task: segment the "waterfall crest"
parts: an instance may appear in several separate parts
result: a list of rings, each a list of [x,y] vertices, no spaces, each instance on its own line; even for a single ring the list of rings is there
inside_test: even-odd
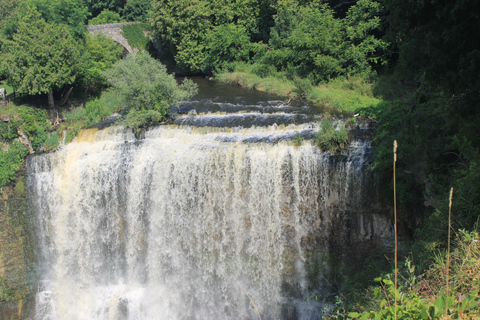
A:
[[[388,236],[390,231],[387,221],[367,210],[372,181],[371,174],[366,168],[370,146],[366,141],[352,140],[347,150],[337,156],[321,151],[307,139],[298,147],[291,141],[295,134],[310,135],[318,131],[318,124],[311,121],[300,124],[292,123],[245,127],[203,126],[209,116],[181,117],[178,123],[149,129],[140,140],[123,127],[84,130],[75,141],[54,152],[30,157],[27,164],[28,176],[27,186],[38,242],[39,275],[42,281],[37,296],[36,319],[255,319],[257,315],[248,296],[253,300],[263,319],[314,319],[322,317],[318,302],[303,302],[305,296],[327,294],[330,289],[326,283],[339,266],[333,263],[348,254],[344,249],[353,242]],[[198,120],[202,126],[190,125]]]

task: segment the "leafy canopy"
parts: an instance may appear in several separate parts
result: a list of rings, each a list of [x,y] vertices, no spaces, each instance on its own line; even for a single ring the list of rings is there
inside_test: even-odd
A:
[[[108,82],[103,75],[104,71],[109,68],[117,61],[121,59],[123,47],[111,39],[100,33],[94,35],[88,34],[86,38],[85,45],[86,50],[85,55],[85,63],[81,69],[79,83],[84,91],[88,94],[93,95],[99,95],[103,90],[109,86]]]
[[[10,38],[16,33],[20,22],[25,20],[25,16],[29,14],[32,10],[37,11],[45,22],[65,25],[69,27],[74,37],[78,39],[83,38],[85,31],[86,31],[85,24],[88,14],[87,8],[82,0],[27,0],[21,2],[16,14],[12,15],[5,25],[3,32],[5,34]]]
[[[88,21],[89,26],[90,25],[94,25],[105,24],[121,22],[122,20],[119,13],[108,10],[109,9],[104,9],[99,15],[92,19]]]
[[[303,77],[307,77],[316,82],[328,80],[338,76],[353,75],[368,76],[371,72],[371,64],[381,61],[379,53],[387,46],[386,42],[378,38],[373,34],[382,26],[378,15],[382,8],[380,3],[369,0],[360,0],[348,10],[344,19],[335,18],[335,13],[327,4],[323,4],[319,1],[312,1],[304,6],[293,0],[284,0],[279,2],[279,6],[274,28],[271,32],[270,45],[272,49],[259,59],[261,63],[274,66],[279,70],[289,70]]]
[[[174,55],[178,66],[194,73],[204,72],[208,62],[212,62],[222,42],[229,39],[238,44],[238,40],[245,41],[241,46],[248,47],[252,34],[259,38],[264,29],[258,26],[259,22],[260,6],[254,1],[250,0],[230,1],[232,0],[210,1],[202,0],[198,1],[190,0],[158,0],[153,2],[153,7],[149,20],[157,37],[163,42],[163,47]],[[243,39],[238,39],[240,29],[244,34]],[[239,50],[241,60],[244,56],[243,49]],[[227,54],[226,58],[231,59],[232,54]]]
[[[152,0],[127,0],[123,12],[123,17],[128,21],[147,22],[148,14],[152,7]]]
[[[88,8],[88,12],[94,17],[98,16],[102,11],[106,9],[114,12],[121,13],[126,2],[126,0],[86,0],[85,2]]]
[[[18,23],[16,31],[12,36],[12,40],[5,40],[2,47],[3,55],[2,63],[9,83],[19,92],[33,95],[47,93],[73,83],[79,70],[83,54],[83,47],[79,41],[75,39],[70,28],[66,25],[46,22],[39,12],[31,9],[23,17]]]

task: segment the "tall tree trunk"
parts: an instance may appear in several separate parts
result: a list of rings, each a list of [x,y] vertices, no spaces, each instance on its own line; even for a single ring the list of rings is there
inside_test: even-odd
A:
[[[60,106],[63,106],[66,102],[68,100],[69,96],[73,89],[73,87],[70,87],[65,95],[62,95],[60,103]]]
[[[51,89],[50,89],[48,93],[48,98],[49,108],[52,109],[55,107],[54,99],[53,97],[53,93]]]

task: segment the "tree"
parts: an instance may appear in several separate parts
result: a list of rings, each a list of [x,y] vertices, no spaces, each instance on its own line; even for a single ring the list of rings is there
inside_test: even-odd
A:
[[[236,25],[232,23],[230,24],[226,24],[215,27],[213,29],[207,36],[206,41],[206,49],[208,54],[206,60],[206,67],[213,69],[222,67],[226,63],[236,61],[248,61],[250,52],[253,48],[253,44],[249,40],[248,34],[244,27]]]
[[[122,20],[119,13],[111,11],[107,9],[104,9],[99,15],[92,19],[87,23],[90,25],[94,25],[105,24],[121,22]]]
[[[85,2],[88,8],[89,13],[94,17],[98,15],[105,9],[119,13],[121,13],[126,3],[126,0],[86,0]]]
[[[85,43],[86,50],[85,55],[85,64],[78,77],[79,82],[87,95],[99,95],[109,84],[103,75],[104,71],[112,66],[116,62],[121,59],[124,48],[113,40],[100,33],[94,35],[88,34]]]
[[[253,35],[258,39],[263,37],[266,30],[269,26],[269,21],[262,25],[259,21],[260,14],[265,15],[268,9],[261,11],[256,0],[240,0],[236,1],[228,0],[213,1],[201,0],[155,0],[153,6],[149,20],[158,39],[162,40],[163,47],[170,51],[175,58],[175,61],[179,67],[194,73],[204,72],[207,64],[207,60],[213,60],[210,54],[216,51],[209,48],[212,38],[223,39],[234,37],[238,30],[243,30],[246,42],[250,42]],[[233,27],[234,24],[237,28],[235,31]],[[223,29],[215,29],[222,26]]]
[[[123,13],[124,18],[128,21],[134,21],[145,22],[147,21],[148,13],[152,8],[152,0],[127,0],[124,8]]]
[[[209,6],[210,2],[205,0],[196,1],[192,0],[176,0],[172,1],[160,0],[153,3],[153,8],[151,16],[151,22],[156,35],[163,43],[164,47],[171,51],[178,66],[194,73],[198,73],[202,71],[205,64],[206,52],[204,43],[206,35],[212,28],[212,24],[211,17],[213,14]]]
[[[477,87],[475,95],[478,96],[480,61],[480,21],[479,17],[480,7],[480,2],[476,0],[460,0],[442,1],[420,0],[385,0],[385,5],[390,13],[388,20],[390,25],[389,32],[391,39],[400,48],[399,69],[403,74],[432,85],[438,86],[450,93],[458,95],[473,86]]]
[[[173,75],[168,74],[165,66],[151,57],[148,53],[138,53],[135,55],[130,55],[118,62],[110,69],[105,71],[104,75],[110,81],[117,96],[121,102],[123,112],[127,114],[127,126],[138,128],[151,122],[159,122],[176,102],[192,97],[197,91],[196,85],[191,80],[185,79],[182,85],[178,85]]]
[[[48,23],[62,24],[68,26],[70,30],[76,39],[82,39],[86,30],[85,23],[88,13],[87,9],[82,0],[27,0],[21,2],[19,7],[15,14],[10,17],[5,26],[3,32],[10,39],[17,29],[20,21],[33,10],[39,13],[41,18],[45,20]]]
[[[2,8],[0,11],[0,30],[2,30],[4,26],[5,22],[9,20],[10,16],[14,15],[19,5],[20,1],[21,0],[0,0],[0,8]]]
[[[12,36],[12,40],[5,40],[2,47],[3,55],[2,63],[6,74],[8,83],[12,85],[18,92],[33,95],[47,93],[50,108],[54,108],[53,90],[61,88],[74,82],[82,61],[83,49],[81,43],[74,38],[70,29],[64,25],[46,22],[36,10],[30,10],[18,23],[16,31]]]
[[[376,37],[373,33],[381,27],[381,22],[377,15],[382,9],[380,4],[371,0],[360,0],[348,10],[345,19],[335,18],[334,12],[327,4],[323,4],[321,0],[311,1],[304,5],[295,0],[281,0],[279,4],[274,28],[271,32],[270,45],[272,49],[260,60],[265,64],[275,65],[278,70],[290,70],[303,77],[308,77],[315,82],[325,81],[338,76],[353,75],[367,76],[371,71],[371,64],[380,61],[378,53],[386,47],[386,42]]]

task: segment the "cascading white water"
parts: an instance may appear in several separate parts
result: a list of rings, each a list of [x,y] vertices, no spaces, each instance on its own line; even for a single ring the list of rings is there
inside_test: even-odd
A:
[[[328,290],[320,280],[331,275],[333,266],[328,265],[329,239],[332,233],[341,238],[358,228],[365,239],[378,232],[364,220],[359,227],[351,222],[351,230],[346,229],[352,213],[362,214],[369,174],[363,167],[369,147],[368,143],[353,141],[341,157],[334,157],[306,141],[300,146],[295,146],[290,139],[298,132],[317,131],[318,124],[239,128],[205,128],[176,125],[162,126],[148,130],[144,138],[137,140],[128,130],[118,127],[84,130],[76,140],[54,152],[29,158],[27,187],[38,239],[39,275],[43,281],[37,294],[36,319],[102,320],[111,319],[257,319],[254,303],[263,319],[300,318],[316,319],[321,314],[317,304],[305,305],[302,298]]]

